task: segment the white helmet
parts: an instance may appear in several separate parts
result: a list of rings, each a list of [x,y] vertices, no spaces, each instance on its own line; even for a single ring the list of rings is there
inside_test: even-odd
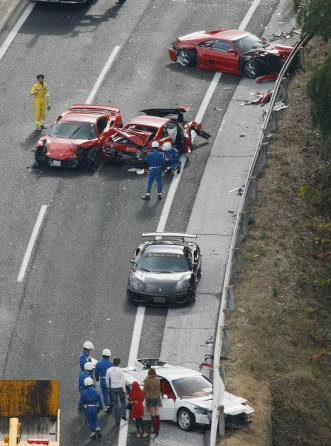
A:
[[[111,356],[111,352],[110,350],[106,348],[107,349],[103,349],[102,354],[102,356],[105,356],[110,357]]]
[[[92,386],[94,383],[92,378],[90,377],[88,377],[84,379],[84,385],[85,387]]]
[[[157,141],[153,141],[152,144],[152,148],[159,148],[160,146],[159,142]]]
[[[95,348],[94,347],[93,343],[89,341],[85,341],[83,345],[83,348],[87,350],[91,350]]]
[[[89,371],[91,371],[95,369],[95,365],[91,362],[86,362],[84,365],[84,370]]]
[[[169,142],[165,142],[162,146],[162,150],[165,151],[166,151],[172,148],[172,144]]]

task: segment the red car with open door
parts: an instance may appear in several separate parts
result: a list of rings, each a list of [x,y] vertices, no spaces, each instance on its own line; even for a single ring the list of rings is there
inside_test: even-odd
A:
[[[204,31],[200,31],[177,38],[177,39],[168,50],[170,58],[184,67],[193,66],[203,70],[219,71],[236,75],[245,75],[250,78],[255,78],[261,75],[279,70],[285,60],[293,50],[293,47],[281,45],[271,45],[264,38],[260,38],[246,31],[227,29],[219,29],[221,30]]]
[[[130,121],[121,129],[117,129],[110,137],[104,151],[104,157],[108,159],[117,159],[125,157],[130,157],[135,159],[136,161],[141,162],[147,153],[151,150],[152,141],[158,141],[161,147],[166,142],[170,142],[178,149],[180,153],[189,153],[192,149],[192,138],[193,132],[205,139],[209,139],[210,135],[206,132],[202,130],[201,124],[194,121],[188,122],[184,120],[184,113],[190,109],[186,106],[175,108],[163,108],[142,110],[145,115],[138,116]]]
[[[58,117],[55,122],[48,130],[38,141],[35,148],[35,160],[37,165],[47,167],[59,167],[76,168],[85,163],[88,169],[91,170],[96,166],[103,153],[103,150],[109,137],[115,132],[115,129],[122,126],[122,118],[119,108],[108,105],[96,105],[74,104],[65,112]]]

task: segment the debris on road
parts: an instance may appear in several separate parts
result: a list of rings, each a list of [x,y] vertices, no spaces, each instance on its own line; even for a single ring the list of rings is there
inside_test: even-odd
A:
[[[141,175],[145,173],[145,169],[134,168],[130,168],[129,170],[128,168],[128,172],[137,173],[135,174]]]
[[[246,102],[241,103],[241,105],[263,105],[269,102],[272,96],[273,90],[270,89],[265,92],[261,93],[262,92],[257,92],[257,96],[256,99],[250,100],[244,101]]]
[[[300,31],[296,30],[296,28],[293,28],[289,31],[283,31],[280,33],[279,34],[273,33],[272,38],[271,36],[270,41],[273,41],[283,39],[290,39],[295,34],[300,35]]]

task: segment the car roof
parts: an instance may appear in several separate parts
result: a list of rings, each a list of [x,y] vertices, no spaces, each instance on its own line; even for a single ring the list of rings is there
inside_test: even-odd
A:
[[[59,122],[65,122],[63,121],[70,122],[80,122],[93,123],[95,124],[100,117],[105,115],[94,113],[93,114],[85,113],[69,112],[71,111],[67,112],[60,118]]]
[[[131,124],[137,124],[150,126],[159,128],[163,126],[166,123],[170,121],[170,119],[168,118],[157,117],[155,116],[141,115],[143,116],[138,116],[134,118],[129,122],[125,125],[127,126]]]
[[[160,252],[164,253],[183,254],[183,249],[184,249],[183,245],[171,244],[161,243],[163,244],[157,243],[158,244],[153,243],[148,245],[147,245],[144,251],[146,253],[151,253],[156,252],[154,253]]]
[[[167,364],[163,366],[155,366],[156,374],[160,377],[172,381],[176,379],[193,376],[201,376],[201,373],[188,368],[183,367],[179,366],[171,366]],[[129,374],[140,383],[142,384],[148,372],[148,369],[141,369],[143,370],[135,369],[130,370],[125,370],[125,372]]]
[[[235,41],[246,36],[251,35],[252,34],[246,31],[236,30],[231,30],[233,29],[229,30],[221,31],[218,33],[213,35],[213,38],[220,39],[224,39],[228,40]]]

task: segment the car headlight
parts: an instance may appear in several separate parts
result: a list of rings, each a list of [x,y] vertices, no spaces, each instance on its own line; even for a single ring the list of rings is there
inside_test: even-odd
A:
[[[211,416],[211,410],[209,410],[205,408],[199,407],[195,407],[194,410],[195,413],[203,415],[207,415],[208,417]]]
[[[177,283],[175,288],[177,292],[183,291],[185,291],[190,287],[190,283],[189,279],[191,278],[183,277],[185,278],[181,278]]]
[[[130,278],[130,285],[132,289],[139,290],[143,290],[145,286],[144,281],[143,279],[138,277],[135,275]]]

